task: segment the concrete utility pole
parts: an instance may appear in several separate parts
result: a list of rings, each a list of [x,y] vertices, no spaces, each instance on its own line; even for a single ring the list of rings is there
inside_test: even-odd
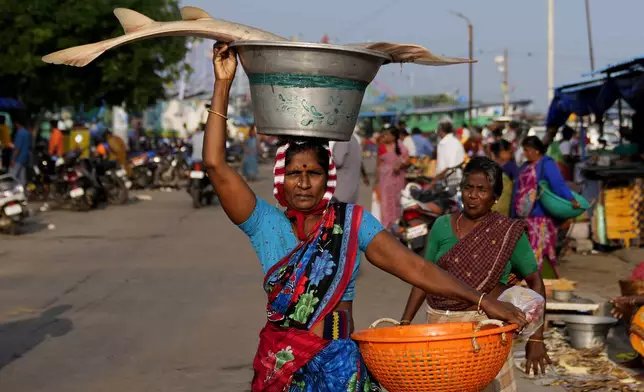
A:
[[[554,4],[554,0],[548,0],[548,69],[548,106],[552,100],[554,96],[555,66],[555,33]]]
[[[473,26],[470,19],[461,13],[454,11],[450,11],[451,14],[462,19],[467,23],[468,33],[468,43],[469,59],[473,60],[474,56],[473,35]],[[469,63],[469,76],[468,111],[469,123],[470,129],[473,125],[473,63]]]
[[[594,72],[595,68],[594,55],[592,35],[592,30],[590,12],[590,7],[589,0],[585,0],[585,6],[587,26],[588,41],[589,49],[590,62],[591,72]]]
[[[508,72],[509,65],[508,61],[509,57],[508,50],[507,47],[504,51],[503,64],[504,62],[504,78],[503,85],[504,99],[503,114],[504,116],[508,114],[509,104],[509,70]]]

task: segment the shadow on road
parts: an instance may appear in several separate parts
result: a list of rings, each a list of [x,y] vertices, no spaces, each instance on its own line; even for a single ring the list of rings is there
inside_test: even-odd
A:
[[[72,307],[71,305],[61,305],[47,309],[42,312],[39,316],[27,319],[11,322],[4,324],[0,324],[0,369],[21,357],[40,344],[49,337],[59,337],[65,335],[73,329],[73,324],[71,320],[59,317],[61,315]]]
[[[46,223],[41,220],[32,220],[27,221],[24,225],[19,228],[18,233],[19,235],[23,235],[34,234],[46,230],[48,226]]]

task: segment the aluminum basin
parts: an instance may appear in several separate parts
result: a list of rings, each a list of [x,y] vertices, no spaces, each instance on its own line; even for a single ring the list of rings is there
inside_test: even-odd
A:
[[[271,41],[236,41],[228,45],[237,50],[243,68],[249,79],[253,110],[257,131],[263,134],[281,136],[301,136],[346,141],[350,139],[357,121],[362,101],[366,88],[375,77],[381,65],[392,60],[390,56],[380,52],[364,49],[324,44]]]
[[[571,346],[576,349],[580,349],[591,348],[605,345],[609,330],[616,324],[618,320],[611,317],[585,316],[566,316],[561,319],[566,323],[566,327],[570,340]]]

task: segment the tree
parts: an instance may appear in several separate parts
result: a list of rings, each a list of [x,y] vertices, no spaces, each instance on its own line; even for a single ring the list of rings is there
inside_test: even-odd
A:
[[[177,0],[0,0],[0,95],[22,99],[31,113],[73,105],[95,106],[104,103],[115,105],[126,103],[130,108],[141,109],[164,97],[164,86],[178,79],[183,67],[187,67],[182,61],[187,52],[185,37],[172,37],[142,41],[126,45],[107,52],[84,68],[45,64],[40,58],[44,55],[73,46],[96,42],[123,34],[123,30],[113,13],[114,8],[121,7],[133,9],[146,15],[153,19],[163,21],[181,19]]]

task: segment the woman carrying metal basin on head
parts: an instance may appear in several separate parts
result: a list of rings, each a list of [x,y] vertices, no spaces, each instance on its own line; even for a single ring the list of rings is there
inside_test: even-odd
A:
[[[525,226],[523,222],[510,219],[491,210],[503,192],[502,169],[498,164],[486,157],[475,157],[465,167],[461,185],[464,208],[463,212],[438,218],[432,228],[427,244],[426,259],[430,261],[429,265],[438,265],[469,285],[495,299],[508,287],[510,272],[514,271],[525,279],[531,289],[545,297],[545,289],[529,242],[524,232]],[[423,302],[427,301],[427,323],[471,322],[485,320],[487,316],[469,303],[448,298],[440,294],[427,293],[421,288],[413,287],[402,317],[401,325],[410,324]],[[528,339],[526,350],[526,372],[533,370],[536,375],[540,368],[545,374],[545,367],[550,363],[543,340],[543,326]],[[512,358],[510,357],[494,381],[486,388],[485,392],[507,392],[516,391]]]
[[[274,171],[274,196],[287,211],[282,211],[256,196],[240,175],[225,162],[225,123],[230,89],[237,65],[235,51],[222,44],[215,46],[214,63],[216,82],[208,120],[203,154],[208,173],[228,217],[249,237],[265,273],[264,288],[268,297],[266,325],[260,334],[260,343],[254,362],[253,391],[366,391],[379,389],[362,362],[357,346],[349,337],[353,329],[352,304],[354,297],[354,282],[359,266],[359,251],[365,252],[368,260],[378,267],[428,292],[473,304],[492,317],[524,325],[526,317],[513,306],[496,301],[467,286],[435,266],[423,261],[386,232],[370,213],[355,205],[336,202],[332,199],[336,178],[335,167],[326,142],[319,139],[284,139],[277,153]]]

